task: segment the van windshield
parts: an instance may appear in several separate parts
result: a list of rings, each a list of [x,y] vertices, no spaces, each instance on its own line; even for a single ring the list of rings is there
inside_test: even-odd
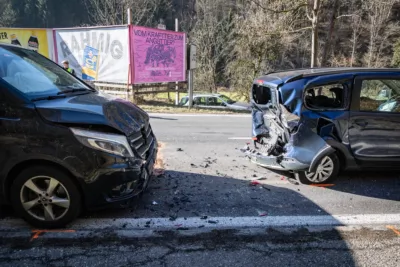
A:
[[[10,85],[31,99],[35,98],[61,94],[64,92],[70,92],[76,89],[83,91],[87,90],[88,92],[93,90],[68,73],[55,63],[47,59],[43,56],[34,51],[10,46],[0,46],[0,81]]]

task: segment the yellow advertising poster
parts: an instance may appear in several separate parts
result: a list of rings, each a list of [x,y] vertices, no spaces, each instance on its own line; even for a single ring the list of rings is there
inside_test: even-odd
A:
[[[32,49],[49,58],[50,58],[48,43],[47,29],[36,29],[14,28],[0,28],[0,43],[4,43],[22,46],[23,47]]]

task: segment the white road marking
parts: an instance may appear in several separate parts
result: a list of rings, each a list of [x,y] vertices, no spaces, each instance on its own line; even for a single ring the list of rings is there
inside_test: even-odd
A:
[[[257,217],[253,216],[247,217],[209,217],[204,220],[198,217],[182,218],[178,218],[172,221],[167,218],[142,218],[136,219],[130,218],[108,219],[79,219],[69,226],[68,229],[81,230],[123,229],[151,230],[160,229],[176,229],[180,227],[189,228],[199,228],[201,227],[215,229],[231,228],[231,229],[275,227],[291,227],[314,226],[333,226],[388,225],[400,225],[400,214],[393,214],[333,215],[309,216],[267,216],[263,217]],[[10,230],[15,231],[18,229],[29,229],[29,226],[21,220],[15,219],[5,219],[0,221],[0,230]]]
[[[227,139],[232,140],[252,140],[251,137],[230,137]]]

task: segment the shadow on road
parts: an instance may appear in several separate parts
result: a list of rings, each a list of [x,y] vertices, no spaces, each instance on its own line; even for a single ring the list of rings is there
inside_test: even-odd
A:
[[[0,204],[0,220],[2,219],[13,215],[13,211],[11,207],[9,206],[1,206]],[[0,224],[1,226],[1,222]]]
[[[207,216],[230,216],[234,217],[243,216],[258,216],[261,214],[265,214],[269,216],[290,216],[303,215],[311,213],[317,215],[328,215],[318,206],[301,194],[300,189],[295,187],[291,190],[286,188],[269,185],[260,180],[260,185],[251,185],[249,181],[241,180],[230,177],[224,177],[223,174],[213,175],[173,171],[166,171],[163,176],[155,178],[150,184],[149,191],[145,193],[141,200],[136,202],[129,210],[124,209],[120,210],[108,210],[89,214],[88,217],[143,217],[147,218],[158,217],[184,217]]]
[[[151,119],[168,120],[174,121],[178,119],[173,118],[169,118],[154,116],[150,116]]]
[[[311,210],[316,215],[330,215],[326,211],[301,194],[301,190],[295,187],[291,189],[269,185],[259,185],[253,186],[246,181],[219,175],[208,175],[195,173],[172,171],[166,171],[164,176],[154,178],[150,185],[149,191],[137,202],[130,208],[118,210],[110,210],[93,213],[87,213],[85,217],[94,218],[128,218],[157,218],[164,217],[174,221],[177,217],[181,218],[196,217],[204,218],[204,224],[211,223],[207,220],[213,217],[270,216],[289,216],[304,215]],[[305,245],[309,243],[322,241],[317,238],[319,234],[303,229],[286,236],[276,230],[266,227],[267,234],[275,232],[281,236],[275,245],[282,245],[293,243]],[[351,251],[339,233],[334,229],[329,231],[329,238],[323,243],[340,242],[340,258],[336,263],[340,266],[355,266]],[[323,253],[318,253],[313,256],[314,264],[326,262],[326,253],[336,253],[328,249]],[[254,236],[254,243],[269,244],[269,240],[263,237]],[[224,238],[233,244],[239,240],[234,235]],[[250,238],[247,242],[252,242]]]
[[[356,195],[369,197],[373,198],[400,201],[400,175],[398,172],[366,171],[354,171],[352,172],[344,172],[340,174],[336,181],[334,181],[334,186],[329,187],[329,189]],[[288,178],[288,182],[296,183],[296,181],[293,173],[283,171],[269,170],[274,173]]]
[[[336,182],[334,186],[329,188],[329,189],[352,194],[374,198],[381,199],[400,201],[400,177],[399,173],[395,172],[373,172],[369,171],[369,172],[364,171],[362,172],[348,172],[342,173]]]
[[[313,215],[330,215],[326,211],[302,194],[299,187],[287,188],[267,184],[251,185],[248,181],[237,179],[221,174],[212,175],[174,171],[166,171],[163,176],[155,177],[150,184],[149,191],[143,195],[142,199],[133,203],[131,207],[118,209],[111,209],[95,212],[87,212],[81,216],[87,218],[170,218],[173,222],[176,218],[199,217],[204,217],[204,224],[213,223],[206,218],[219,217],[237,217],[250,216],[254,217],[265,216],[288,216],[305,215],[311,211]],[[332,228],[322,243],[320,233],[311,232],[306,229],[299,229],[286,235],[275,229],[265,227],[266,235],[250,237],[241,241],[233,234],[225,235],[222,240],[219,234],[212,240],[206,237],[200,237],[192,242],[201,242],[200,240],[207,240],[214,246],[228,244],[233,245],[242,243],[257,244],[264,246],[285,246],[289,244],[293,245],[293,255],[298,247],[305,248],[314,244],[320,242],[324,252],[312,256],[313,264],[319,264],[324,263],[329,266],[329,258],[340,249],[340,257],[335,261],[336,266],[355,266],[352,254],[341,234]],[[332,241],[336,244],[332,247],[323,248],[327,244]],[[276,257],[282,257],[282,263],[289,255],[279,256],[277,253]],[[291,259],[298,262],[306,259]]]

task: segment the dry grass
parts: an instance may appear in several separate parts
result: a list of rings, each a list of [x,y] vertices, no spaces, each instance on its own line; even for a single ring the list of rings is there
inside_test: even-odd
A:
[[[170,102],[168,99],[168,93],[159,93],[157,94],[144,96],[145,101],[146,100],[150,100],[163,101],[174,103],[176,94],[175,92],[171,92],[170,95]],[[229,92],[225,92],[221,91],[220,94],[224,94],[225,95],[233,100],[238,101],[245,101],[245,99],[244,98],[239,96],[237,93]],[[179,93],[179,100],[183,97],[189,95],[186,93]],[[210,94],[206,92],[201,93],[199,92],[195,92],[194,95],[199,94]]]
[[[146,103],[142,104],[137,105],[144,110],[149,113],[191,113],[212,114],[232,114],[242,113],[244,114],[249,112],[238,111],[232,110],[207,109],[205,108],[193,108],[189,109],[188,107],[175,106],[171,104],[153,104]]]

